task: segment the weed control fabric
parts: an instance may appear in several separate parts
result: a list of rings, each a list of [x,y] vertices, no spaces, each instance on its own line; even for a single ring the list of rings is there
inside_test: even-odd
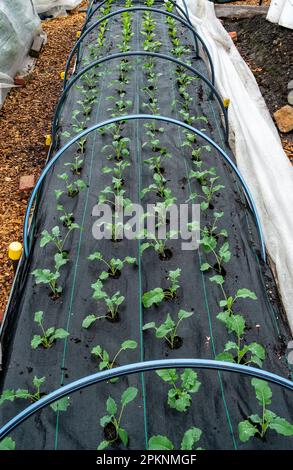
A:
[[[172,358],[216,358],[262,368],[286,377],[290,375],[285,354],[290,335],[270,268],[262,260],[260,242],[253,214],[234,171],[217,150],[204,139],[178,125],[151,119],[121,120],[117,123],[92,132],[65,151],[47,175],[39,193],[31,225],[30,254],[20,265],[1,336],[2,354],[0,421],[2,425],[36,399],[72,381],[102,369],[146,360]],[[287,435],[278,434],[273,427],[261,436],[261,424],[247,417],[263,413],[250,379],[226,372],[177,370],[172,372],[148,372],[89,387],[33,416],[11,433],[17,449],[93,449],[107,447],[111,449],[146,449],[152,436],[167,436],[177,450],[186,431],[192,428],[200,429],[195,446],[208,449],[292,449],[293,438],[283,421],[278,422]],[[234,162],[233,154],[226,143],[222,112],[208,85],[188,69],[166,59],[138,55],[113,59],[91,68],[76,81],[65,96],[50,158],[66,143],[85,129],[110,118],[142,114],[165,116],[193,126],[220,146]],[[183,24],[173,18],[150,10],[132,10],[114,16],[92,29],[82,42],[76,68],[69,81],[88,65],[106,55],[131,51],[158,52],[189,64],[208,79],[210,74],[200,47],[200,58],[196,58],[194,36]],[[169,239],[164,245],[149,239],[97,240],[94,236],[100,214],[94,209],[99,202],[114,201],[114,195],[124,195],[125,211],[130,203],[141,204],[147,213],[147,203],[182,204],[200,203],[201,242],[198,250],[182,250],[182,239]],[[272,397],[266,398],[266,408],[292,423],[292,399],[290,393],[271,385]],[[105,15],[125,7],[144,6],[142,2],[108,1],[89,18],[87,29]],[[172,5],[149,1],[149,6],[178,15]],[[241,421],[248,429],[248,439],[241,438],[238,426]],[[119,415],[122,406],[122,419],[116,429],[110,416]],[[45,378],[39,389],[33,385],[34,377]],[[172,321],[176,323],[181,320],[175,333]],[[169,315],[167,324],[158,330]]]

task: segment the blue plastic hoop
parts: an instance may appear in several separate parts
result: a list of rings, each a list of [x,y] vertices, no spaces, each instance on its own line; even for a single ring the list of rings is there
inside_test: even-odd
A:
[[[145,56],[156,57],[161,59],[168,60],[189,70],[199,77],[208,85],[211,90],[211,96],[215,95],[223,112],[225,124],[225,140],[228,144],[229,131],[228,116],[227,109],[224,105],[222,100],[218,92],[212,83],[200,72],[193,67],[185,63],[180,60],[168,55],[159,53],[142,51],[129,51],[131,52],[117,53],[103,57],[91,63],[81,70],[68,81],[61,96],[56,109],[52,128],[53,140],[54,140],[57,129],[58,122],[60,111],[66,96],[71,87],[90,69],[102,63],[115,59],[134,56]]]
[[[206,45],[201,37],[189,23],[178,16],[160,9],[153,8],[139,7],[133,7],[117,10],[110,13],[97,21],[90,26],[79,39],[71,51],[68,58],[65,69],[64,84],[65,89],[67,78],[68,72],[70,67],[71,61],[75,53],[77,52],[77,62],[79,59],[79,50],[80,46],[87,35],[100,24],[104,21],[121,14],[126,12],[145,11],[150,11],[174,18],[175,19],[187,27],[197,38],[201,42],[202,46],[205,51],[207,55],[211,72],[211,81],[214,86],[215,80],[214,68],[211,56]]]
[[[237,167],[224,150],[209,137],[197,129],[187,124],[172,118],[158,115],[139,114],[137,115],[130,115],[118,117],[98,123],[83,131],[63,146],[47,164],[42,172],[30,197],[26,211],[24,223],[23,235],[25,256],[28,257],[29,253],[28,239],[30,214],[35,198],[42,183],[46,175],[51,168],[67,149],[76,142],[90,133],[100,128],[120,121],[143,120],[159,120],[182,127],[192,132],[206,141],[214,148],[216,149],[233,170],[241,183],[243,189],[252,211],[253,211],[261,245],[262,259],[266,262],[266,256],[265,245],[261,225],[256,206],[251,193],[245,181]]]
[[[166,359],[164,360],[158,360],[135,363],[96,373],[70,383],[45,396],[22,411],[4,425],[0,430],[0,441],[23,422],[38,411],[50,404],[81,389],[115,377],[119,377],[136,373],[140,373],[154,370],[174,368],[192,368],[239,373],[243,375],[254,377],[279,385],[290,391],[293,391],[293,382],[287,379],[272,373],[256,368],[232,363],[206,359]]]

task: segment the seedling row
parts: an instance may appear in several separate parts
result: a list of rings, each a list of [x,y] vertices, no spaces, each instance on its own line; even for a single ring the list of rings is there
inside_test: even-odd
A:
[[[208,88],[200,79],[183,67],[148,56],[116,59],[87,71],[68,94],[59,124],[58,137],[59,146],[95,123],[111,118],[121,117],[120,121],[88,134],[63,154],[46,180],[38,204],[34,242],[26,273],[13,344],[23,344],[12,352],[9,367],[5,372],[0,403],[4,421],[18,410],[41,397],[41,385],[46,393],[82,376],[129,363],[151,359],[204,357],[272,370],[281,374],[288,374],[285,356],[280,350],[288,330],[277,305],[268,295],[274,288],[271,274],[267,266],[261,264],[256,231],[253,218],[233,174],[213,148],[190,131],[157,120],[123,121],[124,116],[134,114],[164,115],[175,118],[208,134],[233,157],[223,138],[222,119]],[[34,420],[30,420],[13,434],[17,448],[27,448],[26,430],[36,448],[147,448],[151,449],[286,448],[292,443],[293,427],[286,393],[256,378],[251,381],[221,373],[170,369],[112,380],[55,403]],[[146,11],[128,12],[103,23],[89,35],[82,48],[79,70],[109,52],[137,50],[166,53],[196,67],[204,74],[208,72],[202,59],[195,60],[193,38],[175,19]],[[168,222],[165,240],[149,232],[143,222],[140,234],[132,240],[122,239],[121,230],[130,228],[115,218],[108,227],[110,238],[97,241],[92,234],[92,226],[98,223],[93,208],[99,203],[131,213],[132,204],[140,203],[148,215],[148,204],[157,204],[156,226],[158,231]],[[174,204],[199,203],[201,216],[199,250],[181,251],[181,235],[197,228],[193,224],[172,228],[167,210]],[[92,19],[91,23],[116,8],[133,6],[131,0],[118,4],[109,0]],[[175,13],[171,2],[160,7]],[[146,7],[153,7],[153,0],[146,0]],[[10,437],[3,445],[13,445]]]

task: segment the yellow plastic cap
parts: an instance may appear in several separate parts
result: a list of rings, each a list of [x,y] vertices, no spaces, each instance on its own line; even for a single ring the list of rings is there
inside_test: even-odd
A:
[[[52,142],[52,138],[50,134],[47,134],[45,140],[46,146],[50,146]]]
[[[229,107],[230,103],[230,99],[228,98],[224,98],[223,101],[224,107],[227,108]]]
[[[63,70],[60,74],[60,77],[63,81],[65,77],[65,73]]]
[[[82,37],[81,36],[81,31],[77,31],[76,36],[78,38]]]
[[[22,250],[23,248],[21,243],[19,242],[12,242],[9,246],[8,255],[11,260],[16,261],[20,259],[22,254]]]

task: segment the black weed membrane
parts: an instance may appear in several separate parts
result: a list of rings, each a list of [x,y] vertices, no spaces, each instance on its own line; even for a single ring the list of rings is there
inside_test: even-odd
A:
[[[29,405],[66,384],[99,371],[144,361],[187,358],[214,359],[269,371],[286,378],[291,377],[285,354],[290,335],[270,268],[265,260],[253,205],[234,168],[234,157],[227,143],[223,103],[211,85],[211,69],[203,59],[206,54],[199,40],[186,25],[187,19],[169,2],[116,2],[108,0],[94,5],[83,32],[74,73],[68,79],[55,122],[55,132],[48,162],[52,162],[60,149],[77,136],[76,141],[65,150],[48,171],[38,192],[28,240],[28,256],[23,259],[18,272],[1,335],[2,360],[0,410],[2,426]],[[129,375],[103,382],[78,391],[35,414],[12,431],[2,444],[20,449],[153,449],[169,448],[238,449],[292,449],[292,395],[283,388],[239,373],[174,367]],[[100,209],[98,203],[115,208],[115,196],[123,196],[123,210],[131,216],[132,204],[140,204],[145,212],[139,219],[145,221],[151,204],[160,203],[157,224],[166,224],[165,240],[154,239],[144,224],[145,236],[119,239],[119,230],[125,221],[114,221],[107,226],[109,237],[98,240]],[[177,236],[167,209],[186,204],[200,204],[200,241],[198,250],[191,246],[191,240]],[[177,229],[177,234],[188,226],[188,236],[192,233],[192,221]],[[81,137],[81,132],[100,126]],[[110,16],[125,7],[126,11]]]

